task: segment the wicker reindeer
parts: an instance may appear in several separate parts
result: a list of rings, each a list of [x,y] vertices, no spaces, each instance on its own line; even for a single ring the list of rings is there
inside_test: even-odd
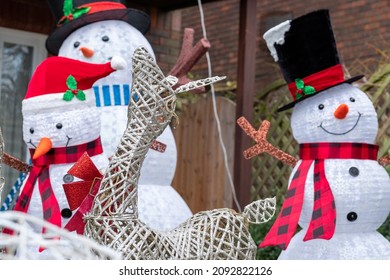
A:
[[[266,221],[275,213],[275,199],[270,199],[253,203],[245,209],[244,214],[240,214],[230,209],[219,209],[197,213],[177,228],[168,232],[158,232],[151,229],[138,218],[137,205],[137,186],[142,163],[151,144],[170,122],[175,110],[176,94],[219,81],[224,78],[215,77],[189,83],[174,90],[172,88],[178,80],[172,76],[165,77],[152,58],[144,48],[138,48],[133,57],[133,74],[132,97],[129,107],[127,128],[103,178],[100,189],[96,195],[91,212],[85,215],[86,225],[84,234],[102,244],[122,252],[127,259],[255,259],[256,246],[248,230],[249,220]]]

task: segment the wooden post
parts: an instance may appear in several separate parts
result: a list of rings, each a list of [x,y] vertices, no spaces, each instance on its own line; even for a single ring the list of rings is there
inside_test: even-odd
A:
[[[238,58],[237,81],[237,96],[236,119],[243,116],[250,122],[252,122],[253,114],[253,99],[255,92],[255,72],[256,50],[256,40],[257,36],[256,25],[256,4],[257,0],[240,0],[240,20],[239,35]],[[234,169],[234,181],[237,198],[239,203],[242,208],[251,201],[251,161],[244,158],[243,151],[252,145],[252,140],[245,133],[245,132],[236,125],[235,136]],[[237,209],[237,205],[233,205],[233,208]]]

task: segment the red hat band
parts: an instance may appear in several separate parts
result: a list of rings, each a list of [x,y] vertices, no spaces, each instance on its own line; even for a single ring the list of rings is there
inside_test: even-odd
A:
[[[58,27],[65,23],[66,23],[81,16],[82,15],[87,14],[91,14],[103,11],[114,10],[126,9],[126,6],[120,3],[110,2],[96,2],[92,3],[86,4],[72,9],[72,11],[66,14],[65,9],[64,12],[64,16],[58,21],[57,25]]]
[[[301,79],[296,79],[295,81],[287,85],[289,89],[294,101],[298,100],[302,98],[331,87],[344,82],[344,75],[341,64],[338,64],[331,67],[310,75]]]

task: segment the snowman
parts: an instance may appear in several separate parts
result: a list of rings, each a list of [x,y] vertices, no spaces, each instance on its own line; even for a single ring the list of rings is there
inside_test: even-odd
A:
[[[101,135],[104,152],[109,156],[113,155],[125,130],[127,122],[127,113],[132,81],[131,63],[133,54],[137,47],[142,46],[147,49],[149,53],[153,54],[152,48],[143,34],[147,32],[150,22],[149,16],[140,11],[128,8],[119,1],[58,0],[47,1],[59,25],[49,36],[46,43],[48,51],[56,55],[93,63],[104,63],[108,61],[114,56],[122,56],[128,63],[126,68],[97,81],[93,86],[102,126]],[[177,156],[176,144],[170,126],[157,138],[156,149],[151,149],[146,156],[139,181],[139,218],[152,228],[158,230],[168,230],[176,227],[192,215],[188,206],[171,185],[175,172]]]
[[[92,64],[61,57],[50,57],[41,63],[37,68],[29,84],[25,98],[22,102],[23,128],[23,137],[30,151],[33,166],[31,170],[23,184],[21,192],[14,209],[45,220],[59,227],[65,227],[71,218],[75,209],[70,208],[71,201],[77,200],[81,190],[70,195],[65,193],[63,185],[78,179],[68,174],[68,169],[86,152],[98,169],[103,171],[108,163],[108,158],[103,153],[100,137],[100,122],[99,113],[95,105],[95,98],[91,87],[95,81],[123,67],[125,63],[122,58],[116,57],[106,64]],[[45,229],[33,228],[38,232]]]
[[[373,105],[365,93],[350,84],[362,76],[345,80],[338,56],[328,10],[319,10],[289,21],[284,22],[265,33],[264,38],[274,58],[280,66],[294,101],[282,107],[278,111],[293,108],[291,123],[293,135],[300,147],[300,160],[296,163],[291,175],[288,189],[284,203],[277,219],[259,247],[278,246],[283,249],[279,259],[390,259],[390,243],[377,230],[386,219],[390,210],[390,179],[386,171],[377,161],[378,148],[375,144],[378,127],[377,115]],[[294,236],[298,224],[303,229]]]

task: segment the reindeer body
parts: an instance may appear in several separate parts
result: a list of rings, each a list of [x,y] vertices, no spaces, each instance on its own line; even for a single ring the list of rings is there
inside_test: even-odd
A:
[[[174,116],[175,102],[176,98],[172,86],[176,81],[170,82],[170,77],[165,78],[148,53],[143,48],[136,50],[133,60],[133,75],[132,98],[130,106],[128,125],[115,154],[112,158],[107,172],[102,181],[101,187],[95,199],[91,213],[85,216],[86,221],[85,234],[102,244],[122,252],[127,259],[255,259],[256,246],[248,230],[248,220],[243,215],[235,213],[232,209],[223,209],[201,212],[195,215],[170,232],[160,232],[152,230],[138,218],[137,203],[137,186],[141,167],[146,154],[153,140],[161,134]]]

